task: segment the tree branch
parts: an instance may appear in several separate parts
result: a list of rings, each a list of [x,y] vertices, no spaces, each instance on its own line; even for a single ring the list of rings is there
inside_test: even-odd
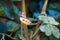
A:
[[[16,39],[7,34],[1,33],[0,33],[1,35],[5,34],[4,35],[10,38],[15,40]]]
[[[2,18],[12,21],[19,23],[20,22],[18,22],[14,19],[9,18],[4,16],[0,16],[0,18]]]

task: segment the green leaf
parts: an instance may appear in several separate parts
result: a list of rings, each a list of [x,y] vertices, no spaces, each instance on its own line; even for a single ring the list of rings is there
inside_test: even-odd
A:
[[[27,18],[29,19],[27,20],[34,21],[34,18]]]
[[[38,17],[40,18],[38,19],[43,21],[47,19],[47,16],[43,15],[41,15]]]
[[[52,35],[48,38],[51,40],[60,40],[58,39]]]
[[[17,35],[16,40],[22,40],[19,35]]]
[[[60,23],[60,19],[56,19],[56,21]]]
[[[12,21],[8,21],[7,24],[8,31],[15,31],[19,28],[19,24],[16,23]]]
[[[0,4],[0,16],[3,16],[5,12],[4,11],[4,6],[3,8],[2,4]]]
[[[43,21],[43,22],[49,24],[47,23],[54,25],[58,25],[59,23],[55,21],[56,20],[52,17],[46,16],[47,15],[41,16],[43,15],[39,16],[39,19]]]
[[[16,40],[26,40],[23,35],[18,34],[16,38]]]
[[[53,25],[58,25],[59,23],[55,21],[56,20],[52,17],[48,17],[48,21],[50,22],[47,22],[47,20],[44,22],[47,23],[49,23]]]
[[[14,13],[13,9],[11,12],[11,16],[15,18],[16,19],[18,19],[18,15],[15,13]]]
[[[50,25],[42,25],[41,24],[40,29],[43,33],[44,31],[46,35],[49,36],[51,35],[51,30],[49,26]]]
[[[44,31],[46,35],[49,36],[52,34],[57,38],[60,38],[60,33],[58,28],[50,24],[44,24],[46,25],[42,25],[41,24],[40,29],[43,33]]]
[[[48,10],[55,10],[59,12],[60,12],[60,7],[56,7],[56,8],[50,6],[49,5]]]
[[[60,38],[60,33],[58,28],[54,26],[52,26],[52,32],[53,34],[56,38]]]

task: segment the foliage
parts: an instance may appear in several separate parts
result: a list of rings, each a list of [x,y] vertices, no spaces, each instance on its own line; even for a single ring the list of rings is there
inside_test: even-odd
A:
[[[54,25],[58,25],[59,23],[55,21],[56,20],[52,17],[48,17],[47,15],[43,16],[39,16],[39,19],[43,21],[44,23],[48,23]]]
[[[13,9],[11,11],[11,16],[15,18],[16,19],[18,19],[19,18],[21,13],[20,12],[18,8],[13,4]]]
[[[30,20],[30,21],[37,21],[38,20],[38,16],[39,16],[39,20],[41,20],[42,23],[41,24],[40,26],[39,29],[41,32],[45,33],[45,35],[49,37],[49,40],[59,40],[58,38],[60,38],[60,32],[59,32],[60,30],[55,25],[59,25],[59,23],[58,22],[60,22],[60,19],[59,20],[57,19],[55,20],[53,17],[51,17],[46,14],[45,15],[41,15],[39,16],[40,13],[38,12],[38,7],[37,6],[38,3],[37,2],[38,2],[38,0],[35,0],[31,2],[31,4],[30,4],[30,8],[29,8],[32,13],[34,13],[34,15],[36,17],[36,19],[35,18],[28,18],[28,20]],[[4,15],[10,18],[12,18],[12,17],[15,18],[15,20],[19,20],[21,14],[20,10],[17,8],[17,6],[12,3],[12,6],[13,7],[11,11],[8,5],[4,3],[4,7],[2,6],[2,4],[0,4],[0,16],[3,16]],[[6,22],[6,25],[3,24],[1,22],[0,25],[2,25],[2,26],[0,26],[0,31],[2,29],[3,31],[2,32],[6,33],[6,31],[5,30],[9,31],[9,32],[15,32],[16,33],[14,36],[16,38],[16,40],[26,40],[24,36],[17,33],[19,28],[19,29],[20,32],[19,26],[21,26],[17,23],[12,21],[8,21]],[[51,13],[51,15],[55,16],[58,13],[60,12],[60,7],[52,7],[50,5],[47,10],[50,10],[50,12],[49,13]],[[31,25],[30,30],[28,26],[28,33],[30,35],[30,32],[33,30],[34,31],[35,30],[35,27],[32,27]],[[48,40],[47,37],[44,36],[42,37],[41,35],[41,40]],[[42,9],[43,3],[40,1],[39,5],[40,5],[40,9]],[[7,29],[4,27],[7,26]],[[14,2],[15,0],[13,0]],[[54,13],[52,11],[54,11]],[[53,35],[52,37],[51,35]],[[36,1],[36,2],[33,2]],[[56,12],[56,11],[58,11]],[[59,21],[57,22],[57,21]],[[2,26],[4,26],[2,27]],[[17,36],[16,35],[17,34]],[[39,10],[40,11],[40,10]],[[33,15],[33,14],[32,14]],[[60,17],[60,16],[59,16]],[[2,28],[3,28],[3,29]],[[8,29],[8,30],[7,30]],[[44,34],[43,35],[44,35]],[[54,37],[53,37],[54,36]]]
[[[18,34],[16,38],[16,40],[26,40],[23,35]]]
[[[56,7],[56,8],[49,6],[48,9],[50,10],[54,10],[60,12],[60,7]]]
[[[8,21],[7,24],[8,31],[12,32],[10,31],[17,31],[15,30],[19,29],[19,24],[16,23],[12,21]]]
[[[48,24],[46,25],[42,25],[41,24],[40,29],[43,33],[44,31],[47,36],[51,36],[52,33],[56,38],[59,38],[60,34],[58,28],[57,28],[54,26]]]
[[[59,40],[60,38],[58,39],[52,35],[48,38],[51,40]]]
[[[43,22],[40,27],[40,29],[43,33],[44,31],[46,35],[49,36],[52,34],[57,38],[60,38],[60,34],[59,29],[55,26],[53,25],[58,25],[59,23],[55,21],[55,19],[51,17],[48,17],[46,14],[44,15],[39,16],[39,18],[42,22],[43,20]]]
[[[4,8],[2,4],[0,2],[0,16],[3,16],[5,12],[4,13]]]
[[[21,40],[20,36],[18,35],[16,38],[16,40]]]
[[[6,25],[4,23],[0,22],[0,33],[4,33],[8,32],[7,29]]]

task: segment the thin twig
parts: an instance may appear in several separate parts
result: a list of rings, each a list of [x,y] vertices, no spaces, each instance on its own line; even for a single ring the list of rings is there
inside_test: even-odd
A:
[[[12,36],[14,32],[12,32],[11,31],[10,36]],[[16,27],[12,30],[15,31]]]
[[[24,25],[24,34],[26,38],[26,40],[29,40],[28,33],[28,28],[26,26],[28,25]]]
[[[2,38],[0,39],[2,40]]]
[[[33,31],[31,31],[30,38],[30,40],[34,40],[32,39],[33,33]]]
[[[45,14],[46,8],[48,1],[49,0],[45,0],[44,6],[43,6],[41,14]],[[36,29],[39,27],[40,21],[39,19],[38,22],[36,26]]]
[[[28,30],[27,25],[23,24],[20,24],[23,25],[24,30],[24,34],[26,38],[26,40],[29,40],[28,35]],[[22,0],[22,13],[23,15],[23,12],[26,17],[26,12],[25,9],[26,11],[25,6],[25,0]],[[22,26],[21,27],[21,31],[23,32]]]
[[[5,36],[3,32],[3,38],[2,36],[3,40],[5,40]]]
[[[24,34],[23,29],[24,31],[23,27],[23,23],[21,21],[21,28],[20,26],[21,30],[21,35],[23,35]]]
[[[14,38],[9,35],[5,34],[6,36],[12,39],[16,39]]]
[[[46,12],[46,8],[47,6],[48,0],[45,0],[45,2],[41,12],[41,14],[46,14],[44,13],[42,12]]]
[[[9,18],[4,16],[0,16],[0,18],[3,18],[8,20],[13,21],[17,23],[20,23],[14,19]]]
[[[7,34],[1,33],[0,33],[1,35],[5,34],[4,35],[10,38],[15,40],[16,39]]]
[[[11,37],[14,32],[11,32],[10,35]]]
[[[38,33],[39,29],[39,27],[32,36],[31,38],[32,38]]]
[[[45,14],[46,8],[48,1],[49,0],[45,0],[44,6],[43,6],[41,14]],[[40,20],[38,20],[38,24],[36,26],[36,30],[33,36],[32,37],[32,38],[37,34],[39,30]]]

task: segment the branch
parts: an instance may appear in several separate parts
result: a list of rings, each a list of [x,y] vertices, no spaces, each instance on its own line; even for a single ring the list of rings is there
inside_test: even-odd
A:
[[[23,32],[23,28],[24,28],[24,34],[26,38],[26,40],[29,40],[28,35],[28,30],[27,25],[23,24],[21,24],[21,34]],[[25,6],[25,0],[22,0],[22,15],[23,13],[26,17],[26,12],[25,9],[26,11]],[[22,27],[22,26],[23,26],[24,27]]]
[[[16,39],[14,38],[9,35],[5,34],[6,36],[12,39]]]
[[[32,38],[38,33],[39,29],[39,27],[32,36],[31,38]]]
[[[47,7],[48,0],[45,0],[44,6],[43,6],[41,14],[43,14],[44,16],[46,9],[46,5]],[[36,26],[36,30],[32,37],[32,38],[37,34],[39,30],[40,20],[38,20],[38,22]]]
[[[10,38],[15,40],[16,39],[7,34],[1,33],[0,33],[1,35],[5,34],[4,35]]]
[[[46,14],[44,13],[42,12],[46,12],[46,8],[47,6],[48,0],[45,0],[45,2],[41,12],[41,14]]]
[[[4,39],[2,40],[5,40],[5,36],[4,33],[2,38]]]
[[[14,19],[9,18],[4,16],[0,16],[0,18],[4,18],[8,20],[13,21],[18,23],[20,22],[18,22]]]
[[[34,40],[32,39],[33,33],[33,31],[31,31],[30,38],[30,40]]]

